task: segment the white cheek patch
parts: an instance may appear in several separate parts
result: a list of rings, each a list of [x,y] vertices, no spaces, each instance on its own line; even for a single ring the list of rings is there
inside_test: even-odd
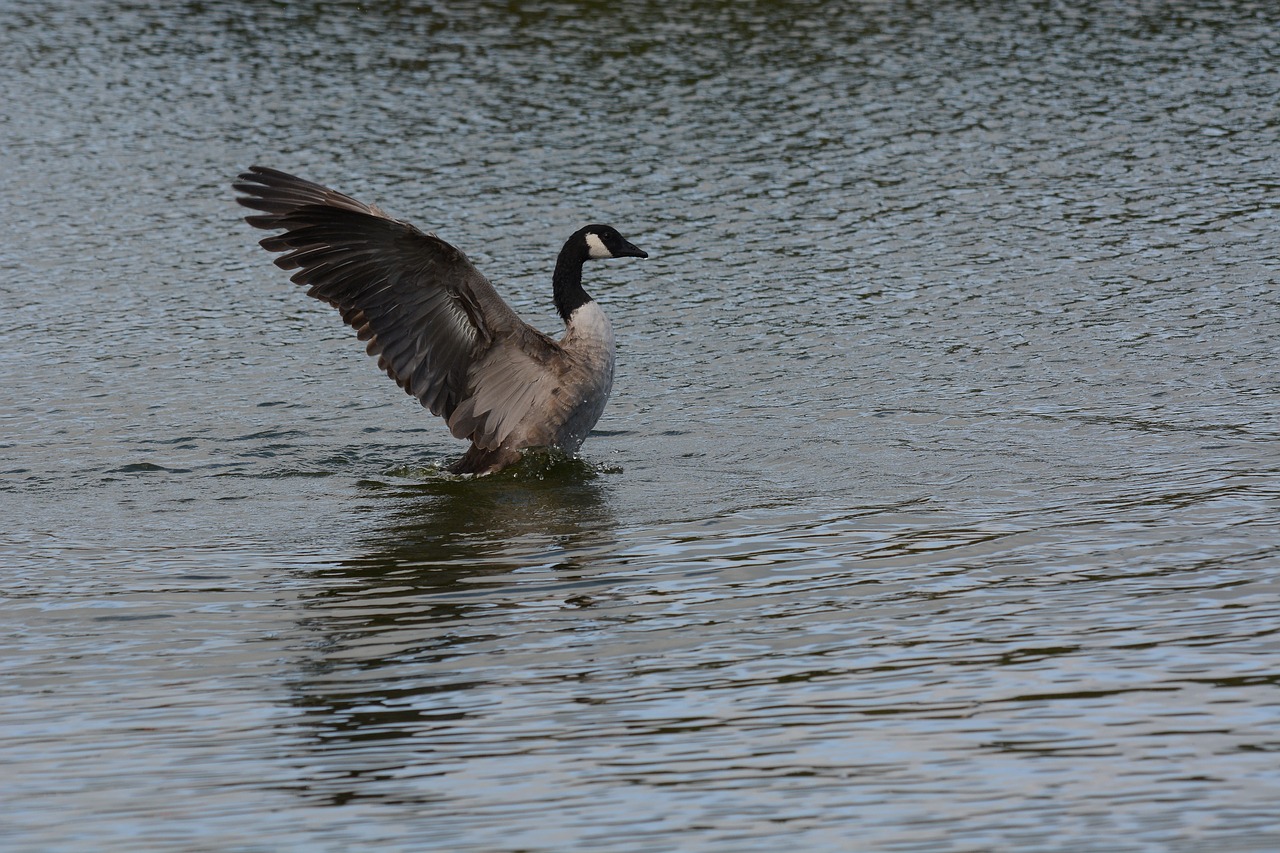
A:
[[[589,257],[593,259],[606,259],[614,257],[597,234],[589,232],[586,235],[586,240],[589,252]]]

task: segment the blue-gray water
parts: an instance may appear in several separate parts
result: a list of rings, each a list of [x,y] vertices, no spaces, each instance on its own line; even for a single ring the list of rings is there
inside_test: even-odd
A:
[[[1265,851],[1280,849],[1280,17],[1274,3],[586,3],[505,4],[196,2],[172,4],[7,0],[0,29],[0,290],[7,318],[0,330],[0,847],[6,850]],[[584,222],[608,221],[652,255],[650,261],[590,267],[587,284],[619,331],[615,397],[578,463],[545,463],[473,483],[444,480],[435,466],[463,452],[445,428],[383,376],[337,317],[273,268],[231,199],[230,180],[252,162],[296,172],[377,203],[464,248],[526,318],[553,332],[548,275],[560,242]]]

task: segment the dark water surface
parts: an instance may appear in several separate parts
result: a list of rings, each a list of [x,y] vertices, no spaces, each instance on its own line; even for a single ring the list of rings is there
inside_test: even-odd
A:
[[[0,801],[3,850],[1268,851],[1280,849],[1280,14],[1274,3],[773,4],[114,3],[8,0],[0,33],[0,289],[8,317],[0,331]],[[436,472],[464,448],[379,372],[328,308],[305,298],[260,250],[231,200],[230,179],[251,162],[295,171],[381,204],[466,249],[523,315],[553,330],[548,274],[562,239],[586,221],[612,222],[652,259],[588,269],[588,287],[614,318],[621,352],[614,400],[577,462],[534,459],[517,472],[461,483]]]

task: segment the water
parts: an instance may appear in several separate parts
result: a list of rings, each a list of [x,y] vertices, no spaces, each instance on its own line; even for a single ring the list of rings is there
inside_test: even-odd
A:
[[[0,334],[0,557],[3,572],[1,845],[7,850],[1272,850],[1280,847],[1280,515],[1279,15],[1269,3],[855,4],[450,5],[196,3],[173,5],[9,1],[1,34],[0,283],[9,318]],[[251,162],[298,172],[380,204],[466,249],[523,316],[553,331],[548,278],[556,249],[584,221],[613,223],[652,259],[590,268],[587,283],[619,330],[616,396],[576,463],[542,459],[483,482],[450,482],[436,471],[464,448],[371,364],[339,321],[274,270],[230,200],[229,180]]]

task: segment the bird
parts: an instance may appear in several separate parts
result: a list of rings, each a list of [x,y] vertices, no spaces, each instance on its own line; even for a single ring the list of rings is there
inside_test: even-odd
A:
[[[615,362],[614,333],[605,313],[581,285],[586,261],[649,256],[608,225],[592,224],[575,231],[562,246],[552,274],[553,302],[566,330],[558,341],[523,321],[461,250],[437,236],[333,189],[275,169],[252,165],[233,182],[239,204],[260,213],[244,216],[249,225],[278,233],[259,241],[262,248],[278,255],[274,265],[294,272],[291,281],[308,287],[307,295],[335,307],[388,376],[433,414],[444,419],[453,436],[472,442],[463,456],[447,468],[454,474],[490,475],[518,462],[529,448],[554,448],[573,456],[601,416],[612,388]]]

